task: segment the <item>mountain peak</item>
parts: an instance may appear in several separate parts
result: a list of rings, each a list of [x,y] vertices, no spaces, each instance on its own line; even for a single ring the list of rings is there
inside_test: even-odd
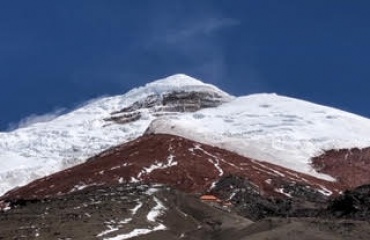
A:
[[[185,74],[181,73],[176,74],[172,75],[171,75],[162,79],[159,79],[154,81],[148,84],[170,84],[189,85],[206,85],[206,83],[202,82],[202,81]]]
[[[203,91],[212,92],[217,94],[225,98],[231,99],[232,96],[213,85],[205,83],[197,79],[184,74],[176,74],[167,77],[150,82],[143,86],[133,89],[124,95],[134,98],[145,98],[146,95],[150,95],[152,94],[157,95],[161,95],[165,93],[172,92],[190,92],[194,91],[196,92]]]

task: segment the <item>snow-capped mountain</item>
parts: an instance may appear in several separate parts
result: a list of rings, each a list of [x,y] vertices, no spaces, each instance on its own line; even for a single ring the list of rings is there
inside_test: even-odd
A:
[[[216,87],[184,75],[175,75],[164,79],[158,80],[119,96],[100,99],[48,122],[38,123],[28,127],[5,133],[0,133],[0,195],[14,187],[23,185],[33,180],[78,164],[106,149],[137,138],[144,133],[160,133],[178,135],[202,143],[219,147],[247,157],[272,163],[299,172],[327,180],[334,180],[331,176],[316,172],[311,165],[311,158],[323,153],[323,150],[359,148],[370,146],[370,120],[362,117],[335,109],[314,104],[304,101],[272,94],[257,94],[236,98],[222,91]]]

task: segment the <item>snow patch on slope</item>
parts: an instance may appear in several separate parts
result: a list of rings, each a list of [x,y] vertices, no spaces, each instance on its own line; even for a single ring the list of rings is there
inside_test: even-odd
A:
[[[237,98],[216,108],[204,109],[192,114],[187,113],[172,119],[161,118],[153,121],[149,128],[148,133],[160,133],[177,135],[203,143],[220,147],[254,159],[266,161],[317,177],[330,180],[334,180],[329,176],[317,173],[311,166],[310,159],[326,150],[357,147],[361,148],[370,146],[370,120],[350,113],[300,100],[271,94],[256,94]]]
[[[171,154],[171,155],[168,156],[167,161],[168,162],[162,162],[154,161],[156,162],[148,167],[144,167],[144,169],[138,174],[137,179],[141,179],[141,176],[144,174],[149,174],[154,171],[156,170],[169,168],[177,165],[178,164],[177,161],[174,161],[175,156]]]
[[[146,217],[148,222],[156,226],[149,228],[138,228],[131,231],[127,233],[121,234],[118,235],[114,237],[104,238],[106,240],[121,240],[128,239],[139,236],[148,234],[156,231],[165,230],[167,229],[166,226],[161,223],[157,222],[159,217],[163,214],[164,214],[167,209],[163,204],[157,197],[153,197],[153,199],[156,204],[148,213]],[[100,237],[119,230],[119,228],[117,227],[113,227],[110,225],[108,225],[109,229],[103,232],[96,236]],[[126,222],[129,220],[125,221]]]

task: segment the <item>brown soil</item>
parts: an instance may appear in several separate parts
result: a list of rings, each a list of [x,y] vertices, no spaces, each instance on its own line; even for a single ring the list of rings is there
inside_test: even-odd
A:
[[[328,151],[321,155],[312,159],[312,163],[315,169],[319,172],[328,174],[332,176],[337,179],[338,183],[342,184],[348,188],[354,188],[366,184],[370,184],[370,148],[366,148],[362,149],[354,148],[355,149],[350,149],[332,150]]]

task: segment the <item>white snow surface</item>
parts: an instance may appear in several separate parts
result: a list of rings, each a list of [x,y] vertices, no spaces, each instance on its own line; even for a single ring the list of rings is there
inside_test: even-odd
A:
[[[311,158],[320,154],[325,150],[357,147],[362,148],[370,146],[370,120],[363,117],[333,108],[315,104],[305,101],[273,94],[254,94],[247,96],[239,97],[216,108],[204,109],[192,114],[184,114],[176,118],[168,119],[161,118],[153,121],[148,132],[172,134],[215,146],[235,152],[241,155],[259,160],[266,161],[317,177],[329,180],[334,180],[329,176],[317,173],[311,166]]]
[[[138,101],[145,101],[147,97],[154,94],[160,96],[169,92],[178,91],[206,91],[216,93],[226,100],[234,98],[213,86],[182,74],[177,74],[164,79],[157,80],[144,86],[132,90],[123,95],[98,99],[84,106],[50,121],[35,124],[9,132],[0,132],[0,195],[15,187],[27,184],[33,180],[81,163],[88,158],[109,148],[134,139],[143,134],[149,124],[155,117],[149,113],[145,114],[146,109],[141,109],[146,117],[127,124],[121,125],[103,120],[110,117],[112,112],[120,110]]]
[[[47,122],[38,123],[9,132],[0,132],[0,195],[11,189],[28,183],[33,180],[81,163],[88,158],[109,148],[134,139],[143,134],[149,125],[150,132],[173,134],[233,151],[241,155],[273,163],[321,178],[332,179],[328,176],[315,172],[310,165],[310,158],[319,154],[324,150],[357,147],[361,148],[370,146],[370,120],[350,113],[300,100],[273,94],[257,94],[235,98],[213,86],[179,73],[178,75],[155,81],[144,86],[134,89],[123,95],[98,99],[82,107]],[[186,113],[156,118],[146,109],[141,109],[143,117],[139,120],[122,125],[105,121],[112,113],[139,101],[143,101],[152,94],[161,95],[173,91],[210,91],[221,95],[228,102],[218,107],[205,109],[192,113]]]

